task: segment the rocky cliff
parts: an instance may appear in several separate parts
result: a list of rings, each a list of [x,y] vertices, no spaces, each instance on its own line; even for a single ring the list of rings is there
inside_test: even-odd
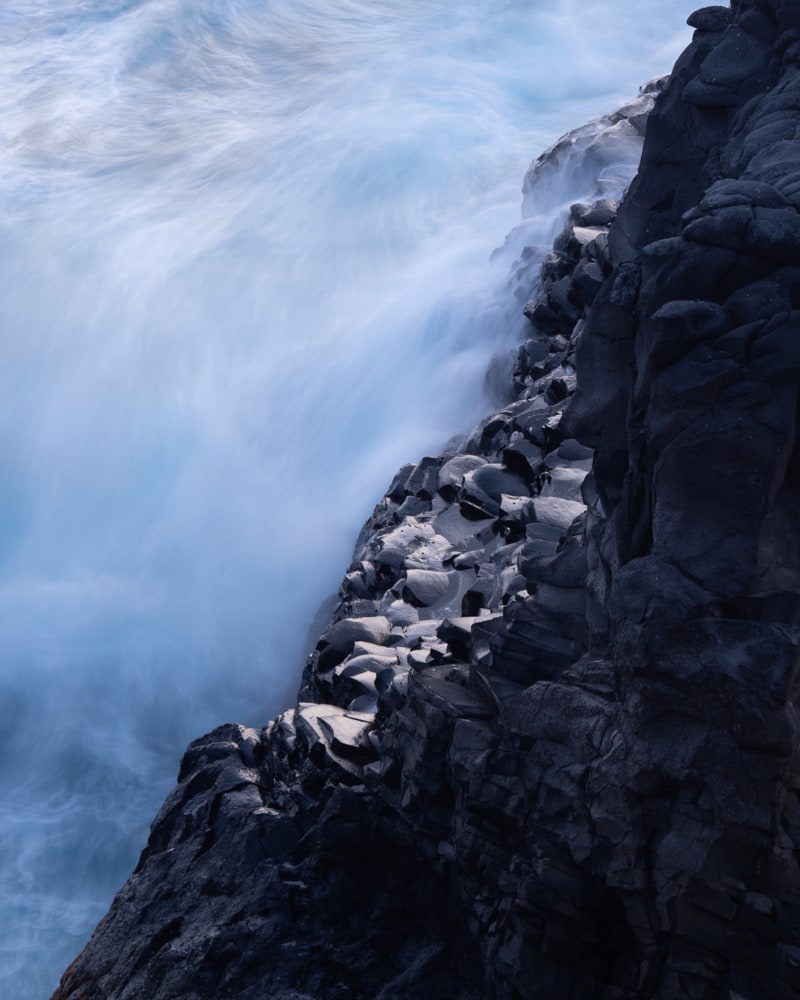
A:
[[[260,731],[227,725],[190,745],[135,872],[54,995],[59,1000],[263,1000],[592,998],[778,1000],[800,996],[800,730],[796,705],[800,607],[800,455],[796,434],[800,354],[800,7],[795,0],[741,0],[692,15],[695,35],[650,114],[640,170],[620,209],[608,199],[574,206],[568,225],[535,277],[533,249],[521,258],[509,291],[527,298],[531,330],[514,366],[514,401],[482,422],[457,448],[402,469],[360,536],[335,614],[308,661],[297,706]],[[602,123],[624,141],[644,129],[651,96]],[[527,198],[546,188],[549,157],[526,180]]]

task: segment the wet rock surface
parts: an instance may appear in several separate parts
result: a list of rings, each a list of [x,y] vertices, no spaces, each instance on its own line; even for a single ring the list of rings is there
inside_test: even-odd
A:
[[[621,207],[605,198],[576,206],[549,256],[523,252],[511,282],[532,324],[513,368],[514,399],[447,452],[402,469],[361,533],[331,621],[308,660],[297,705],[260,731],[227,725],[190,745],[136,870],[54,996],[60,1000],[219,998],[303,1000],[469,998],[678,998],[754,1000],[800,997],[800,734],[797,706],[800,633],[800,457],[796,433],[800,363],[800,12],[793,2],[745,0],[692,14],[695,36],[650,115],[640,171]],[[643,132],[651,96],[604,126],[621,147]],[[526,198],[548,187],[546,159],[526,178]],[[598,127],[579,138],[597,144]]]

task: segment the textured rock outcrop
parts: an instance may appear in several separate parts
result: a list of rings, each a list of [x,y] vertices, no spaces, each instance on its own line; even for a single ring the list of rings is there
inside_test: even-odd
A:
[[[359,538],[336,611],[307,665],[297,706],[260,731],[227,725],[191,745],[135,872],[56,992],[58,1000],[438,998],[780,999],[800,996],[800,731],[797,708],[800,631],[800,447],[797,441],[800,317],[800,6],[785,0],[742,0],[692,15],[695,36],[650,115],[641,168],[621,207],[606,199],[574,207],[525,309],[533,326],[514,367],[515,401],[482,422],[456,449],[402,469]],[[531,285],[532,251],[521,258],[511,284],[518,295]],[[621,118],[627,136],[645,123],[641,109]]]

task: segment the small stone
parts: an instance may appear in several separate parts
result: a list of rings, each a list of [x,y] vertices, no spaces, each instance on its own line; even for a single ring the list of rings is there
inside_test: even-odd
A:
[[[687,19],[687,25],[701,31],[714,33],[723,31],[731,24],[732,10],[727,7],[715,5],[702,8],[692,13]]]
[[[564,532],[568,529],[575,519],[585,513],[586,509],[585,505],[581,502],[553,497],[546,497],[542,496],[534,499],[533,503],[538,523],[551,526]]]
[[[399,598],[390,603],[384,608],[386,616],[391,623],[393,628],[410,626],[419,621],[419,614],[415,607],[407,601]]]
[[[583,482],[587,474],[584,470],[571,468],[557,467],[550,474],[549,481],[545,483],[541,493],[541,497],[555,497],[583,504],[583,500],[581,490]]]
[[[465,479],[465,489],[469,495],[468,481],[472,483],[484,494],[495,500],[499,500],[502,494],[529,496],[528,488],[522,479],[499,464],[485,464],[468,475]]]
[[[446,462],[438,472],[438,492],[451,503],[455,499],[459,488],[462,484],[465,475],[486,463],[485,459],[475,455],[458,455]]]
[[[451,588],[452,582],[448,573],[444,571],[411,570],[407,572],[403,590],[404,599],[411,602],[420,607],[430,607],[443,599]]]
[[[502,454],[503,463],[509,471],[519,477],[527,484],[531,483],[540,470],[542,461],[542,449],[537,445],[526,438],[521,432],[517,431],[512,434],[507,445]]]

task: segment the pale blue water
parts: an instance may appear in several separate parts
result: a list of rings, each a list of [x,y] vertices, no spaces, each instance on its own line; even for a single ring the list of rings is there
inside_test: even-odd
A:
[[[500,288],[511,258],[488,256],[519,219],[520,187],[528,162],[563,131],[630,98],[644,80],[666,71],[689,34],[682,24],[692,5],[643,0],[635,6],[607,0],[386,0],[4,0],[0,16],[0,999],[46,998],[132,868],[186,742],[224,720],[260,724],[291,701],[302,664],[306,627],[346,567],[358,528],[400,464],[437,449],[486,410],[481,380],[491,354],[512,344],[521,326]],[[549,216],[537,221],[544,242],[554,222]]]

